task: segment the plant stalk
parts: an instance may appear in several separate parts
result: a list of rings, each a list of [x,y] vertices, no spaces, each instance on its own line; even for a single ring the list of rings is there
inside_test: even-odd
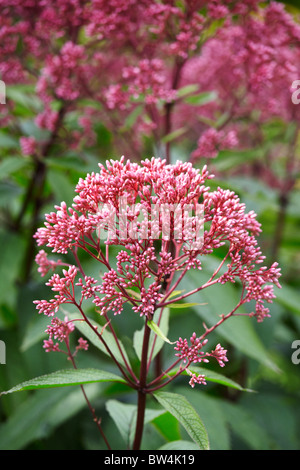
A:
[[[145,389],[146,385],[147,373],[147,360],[149,343],[150,333],[151,331],[147,324],[147,319],[146,317],[143,343],[140,373],[140,377],[138,389],[138,409],[136,426],[135,435],[133,446],[133,450],[139,450],[140,448],[142,437],[144,424],[146,401],[146,393],[147,393]]]

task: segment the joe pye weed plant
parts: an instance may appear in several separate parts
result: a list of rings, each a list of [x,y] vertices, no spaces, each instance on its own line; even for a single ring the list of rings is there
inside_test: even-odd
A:
[[[209,366],[199,367],[201,363],[216,362],[222,369],[230,359],[222,345],[209,343],[209,335],[232,317],[246,315],[261,322],[270,315],[268,305],[274,298],[273,285],[280,287],[278,280],[281,273],[276,262],[269,268],[263,265],[265,259],[256,241],[262,229],[253,211],[247,212],[245,206],[234,192],[220,188],[212,191],[208,185],[212,176],[205,165],[200,171],[188,163],[169,164],[158,158],[135,163],[122,157],[119,161],[107,161],[105,166],[99,163],[99,172],[89,174],[78,182],[72,208],[63,202],[47,215],[45,223],[35,234],[37,245],[42,247],[36,257],[39,274],[49,277],[46,283],[55,294],[51,300],[35,300],[37,311],[49,317],[48,338],[44,343],[45,352],[63,352],[73,367],[27,381],[6,392],[72,385],[80,386],[105,445],[109,450],[115,447],[105,434],[103,423],[90,402],[84,388],[85,384],[95,382],[120,382],[137,393],[136,410],[129,413],[131,436],[127,436],[129,448],[136,450],[147,447],[142,441],[145,423],[168,411],[185,429],[198,449],[209,449],[209,438],[201,419],[189,401],[182,395],[169,391],[170,386],[181,374],[186,376],[187,386],[203,388],[211,377],[222,382],[227,381],[222,374],[211,375]],[[240,294],[238,303],[228,312],[220,311],[218,321],[209,325],[200,322],[193,325],[189,338],[168,338],[169,307],[184,308],[188,317],[190,307],[202,308],[200,303],[193,302],[193,295],[216,284],[224,285],[228,283],[239,284]],[[76,361],[79,351],[88,349],[90,342],[111,358],[111,368],[107,370],[77,368]],[[192,269],[197,274],[203,269],[208,258],[219,250],[224,255],[219,265],[203,284],[200,280],[196,288],[187,289],[184,279]],[[137,319],[137,328],[132,333],[132,348],[135,352],[135,361],[117,332],[119,315],[128,315],[128,305]],[[118,416],[121,405],[133,411],[134,405],[111,400],[108,410],[122,433],[122,426],[118,426]],[[173,359],[165,363],[162,359],[162,347],[173,351]],[[75,348],[70,338],[76,330],[81,335]],[[49,260],[47,250],[52,250],[54,255]],[[226,384],[235,385],[229,379]]]

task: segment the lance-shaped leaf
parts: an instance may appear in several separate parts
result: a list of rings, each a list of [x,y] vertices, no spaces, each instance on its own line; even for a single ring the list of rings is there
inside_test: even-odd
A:
[[[106,408],[109,414],[114,421],[123,439],[127,446],[131,447],[134,440],[134,436],[135,432],[137,415],[137,409],[136,405],[121,402],[117,400],[111,399],[106,404]],[[165,414],[165,410],[158,410],[146,409],[145,412],[144,425],[152,421],[156,418],[164,414]]]
[[[211,102],[216,100],[218,96],[216,92],[214,91],[210,91],[212,92],[205,92],[190,96],[188,96],[183,100],[190,105],[199,106],[204,105]]]
[[[152,330],[151,332],[148,351],[148,356],[151,354],[152,361],[153,359],[161,349],[166,342],[172,344],[167,337],[169,325],[169,309],[165,307],[163,314],[160,319],[160,315],[158,311],[154,313],[154,319],[150,325],[148,321],[148,327]],[[133,343],[137,357],[141,360],[142,349],[144,333],[144,328],[140,329],[142,330],[137,330],[134,334],[133,339]],[[156,326],[155,328],[154,323]]]
[[[178,309],[185,309],[197,306],[206,305],[208,304],[206,303],[183,303],[177,302],[179,303],[174,302],[176,303],[169,304],[169,308]]]
[[[124,379],[110,372],[89,368],[91,369],[70,369],[62,370],[49,374],[43,375],[21,383],[6,391],[1,392],[0,396],[5,394],[27,390],[33,390],[47,388],[52,388],[88,384],[88,383],[111,382],[118,382],[127,383]]]
[[[98,323],[97,323],[89,318],[88,319],[90,323],[94,329],[91,328],[84,320],[80,321],[76,321],[81,318],[79,313],[69,312],[65,307],[60,309],[66,316],[67,314],[69,320],[74,320],[74,325],[79,332],[91,343],[105,354],[109,355],[107,350],[105,346],[101,341],[95,330],[97,330],[107,346],[108,346],[111,352],[120,364],[125,366],[125,360],[129,364],[129,359],[127,355],[124,347],[120,340],[119,341],[120,350],[116,342],[112,333],[108,329],[105,324],[102,328]]]
[[[205,375],[205,380],[209,382],[213,382],[215,383],[242,391],[249,392],[255,392],[252,389],[244,388],[239,384],[235,381],[229,378],[224,375],[209,369],[192,365],[191,364],[188,368],[190,372],[191,372],[197,375]],[[176,374],[180,369],[175,369],[168,373],[169,374],[165,377],[169,377]],[[182,374],[188,375],[187,371],[183,369]]]
[[[209,450],[209,442],[207,432],[199,416],[193,407],[184,396],[178,394],[160,391],[153,394],[159,403],[177,419],[201,450]]]
[[[175,344],[175,342],[171,342],[164,334],[157,324],[153,321],[151,320],[150,322],[150,319],[147,323],[147,324],[157,336],[158,336],[164,341],[170,344]]]

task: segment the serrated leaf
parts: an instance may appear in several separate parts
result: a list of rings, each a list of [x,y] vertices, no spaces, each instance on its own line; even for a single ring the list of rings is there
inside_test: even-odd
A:
[[[227,422],[225,418],[224,414],[220,405],[221,400],[217,397],[218,395],[206,393],[203,389],[187,387],[187,385],[183,385],[177,389],[177,393],[183,394],[195,409],[203,422],[209,437],[210,449],[213,450],[230,450],[230,435]]]
[[[127,404],[121,402],[117,400],[108,400],[106,404],[106,409],[112,419],[115,423],[127,447],[130,443],[130,436],[132,431],[133,423],[133,418],[136,407],[135,405]]]
[[[95,369],[67,369],[48,374],[29,380],[17,385],[9,390],[1,392],[0,396],[5,394],[28,390],[33,390],[47,388],[52,388],[70,386],[92,383],[105,382],[119,382],[126,383],[124,379],[112,373]]]
[[[178,394],[160,391],[153,394],[159,403],[177,419],[201,450],[209,450],[209,442],[206,430],[199,416],[193,407],[184,396]]]

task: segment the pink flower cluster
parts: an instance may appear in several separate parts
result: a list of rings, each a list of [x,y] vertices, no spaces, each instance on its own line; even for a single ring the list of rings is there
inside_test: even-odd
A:
[[[35,154],[37,149],[37,143],[35,138],[33,137],[22,137],[21,136],[20,141],[21,148],[23,155],[27,156],[31,156]]]
[[[264,7],[260,8],[257,15],[246,14],[241,22],[227,15],[225,25],[216,31],[216,34],[205,42],[199,55],[195,54],[186,64],[182,71],[181,86],[199,83],[199,89],[216,93],[217,99],[199,107],[200,120],[198,113],[187,104],[181,104],[175,117],[177,127],[183,126],[188,121],[194,133],[200,135],[197,148],[193,154],[194,159],[204,156],[215,157],[221,148],[218,130],[225,136],[234,130],[237,138],[234,146],[247,147],[255,146],[261,135],[261,124],[277,117],[288,122],[299,120],[299,107],[293,105],[291,98],[291,83],[299,78],[299,50],[300,26],[279,2],[271,2]],[[217,129],[210,129],[210,122],[217,123],[222,115],[225,121],[217,125]],[[249,123],[255,124],[249,134]],[[244,2],[239,2],[240,7],[244,7]]]
[[[128,66],[123,69],[123,77],[127,86],[127,96],[137,99],[145,96],[145,102],[148,104],[156,103],[159,99],[168,102],[172,102],[176,97],[176,91],[171,89],[166,83],[167,79],[165,72],[165,67],[163,61],[158,59],[146,60],[148,59],[144,59],[134,66]]]
[[[51,287],[54,292],[59,292],[49,302],[45,300],[37,301],[33,301],[37,306],[39,313],[43,313],[48,316],[54,316],[54,314],[58,312],[60,305],[66,303],[74,303],[75,300],[74,285],[75,278],[77,274],[77,270],[76,266],[70,266],[68,270],[63,269],[64,277],[60,277],[57,273],[53,274],[52,276],[46,284]]]
[[[63,264],[60,259],[56,261],[48,259],[48,255],[44,250],[40,250],[37,255],[36,254],[35,260],[39,267],[38,266],[38,271],[42,277],[46,275],[50,270],[54,271],[57,267],[63,265]]]
[[[209,352],[202,351],[203,346],[207,345],[208,339],[198,338],[195,332],[190,338],[190,345],[188,344],[188,340],[180,337],[176,344],[174,349],[178,352],[175,355],[182,359],[184,364],[187,364],[185,368],[186,371],[191,378],[188,384],[194,389],[195,384],[206,385],[205,374],[196,374],[189,370],[189,366],[193,363],[199,363],[201,362],[208,363],[210,357],[214,357],[217,361],[220,367],[224,367],[226,362],[228,362],[227,351],[219,343],[213,351]]]
[[[201,374],[196,375],[195,373],[191,373],[188,369],[187,371],[188,373],[191,377],[190,382],[189,380],[189,384],[193,389],[196,383],[201,385],[205,385],[207,384],[205,379],[205,375]]]
[[[220,150],[236,148],[238,145],[238,140],[236,132],[232,130],[227,133],[224,131],[218,131],[213,128],[209,128],[202,134],[197,143],[198,146],[196,150],[192,152],[191,157],[193,160],[203,158],[214,158],[218,156]]]
[[[224,111],[224,103],[235,103],[241,85],[254,93],[255,104],[268,103],[269,109],[288,105],[276,97],[282,88],[283,82],[295,72],[297,52],[289,46],[299,37],[296,25],[282,7],[272,3],[254,18],[250,13],[258,10],[259,0],[248,0],[244,2],[224,0],[185,0],[179,3],[174,0],[153,1],[95,0],[84,2],[77,0],[39,0],[29,1],[14,0],[7,5],[6,1],[1,2],[0,65],[1,78],[7,83],[33,83],[43,108],[37,112],[35,122],[40,127],[54,133],[58,119],[58,107],[63,106],[66,113],[80,107],[80,119],[87,117],[92,119],[89,127],[100,120],[115,133],[118,140],[125,119],[139,106],[144,108],[133,125],[156,138],[164,138],[165,105],[182,103],[177,94],[178,89],[188,83],[198,84],[200,90],[218,89],[221,94],[216,110],[215,105],[203,107],[204,113],[210,115]],[[195,129],[197,138],[203,131],[195,117],[194,106],[183,106],[172,118],[176,128],[189,118],[189,129]],[[73,145],[79,145],[83,141],[88,145],[94,143],[85,137],[85,129],[79,124],[77,131],[69,130]],[[91,99],[99,105],[92,116],[86,101]],[[133,131],[131,145],[140,149],[140,138]],[[234,143],[235,137],[230,133],[229,142],[230,149]],[[271,24],[281,25],[275,35]],[[225,19],[225,23],[219,23],[219,19]]]
[[[57,352],[61,351],[58,343],[67,342],[69,347],[69,335],[75,330],[74,324],[65,317],[63,321],[57,318],[53,318],[50,325],[47,327],[46,332],[49,336],[49,340],[44,340],[44,348],[46,352]],[[88,350],[88,345],[87,341],[82,338],[78,338],[78,343],[75,349],[73,356],[76,355],[79,350]],[[54,340],[58,340],[58,342],[54,342]]]
[[[187,339],[179,338],[174,349],[178,352],[174,354],[182,359],[184,363],[188,362],[189,366],[192,363],[209,362],[208,357],[214,357],[218,362],[221,367],[224,367],[226,361],[228,363],[227,355],[226,357],[227,352],[219,343],[215,349],[209,353],[201,350],[206,344],[208,341],[207,339],[201,340],[201,338],[197,338],[195,331],[190,338],[190,345],[189,347]]]
[[[63,270],[63,276],[54,273],[47,283],[57,294],[49,301],[34,301],[40,313],[53,316],[63,303],[72,303],[82,312],[84,300],[91,299],[101,314],[107,318],[111,311],[114,315],[122,313],[125,303],[130,303],[134,312],[151,320],[155,311],[214,284],[240,281],[242,285],[241,300],[229,316],[234,315],[238,307],[253,300],[256,304],[256,310],[249,314],[261,321],[270,314],[264,302],[271,303],[274,297],[273,286],[279,286],[280,270],[275,262],[270,268],[257,266],[265,260],[257,244],[256,236],[262,231],[254,211],[246,212],[245,206],[234,192],[219,188],[212,192],[206,184],[212,176],[205,167],[201,170],[193,168],[192,164],[178,161],[175,165],[168,165],[164,160],[152,158],[139,164],[130,162],[122,157],[120,161],[107,161],[106,166],[99,164],[100,171],[78,181],[73,206],[68,209],[64,202],[53,212],[47,215],[44,227],[39,228],[35,236],[39,246],[46,245],[54,252],[76,254],[76,263]],[[151,220],[153,206],[160,209],[168,205],[184,208],[186,204],[196,204],[202,202],[204,227],[202,243],[195,249],[189,248],[189,240],[177,239],[171,230],[169,240],[163,237],[162,218]],[[170,300],[169,296],[175,291],[185,274],[191,269],[201,269],[202,258],[225,246],[228,251],[219,267],[208,282],[194,290]],[[194,333],[190,340],[190,347],[186,339],[179,339],[176,346],[177,356],[187,363],[206,361],[213,356],[222,368],[227,360],[225,350],[219,345],[210,353],[201,351],[207,341]],[[86,274],[77,257],[82,250],[105,269],[100,282]],[[41,274],[63,263],[52,263],[47,260],[43,249],[37,257]],[[115,210],[115,220],[116,230],[111,238],[108,220],[109,207]],[[138,231],[141,224],[136,220],[137,212],[146,214],[148,223],[147,230]],[[116,255],[116,266],[112,267],[109,255],[110,246],[120,249]],[[118,203],[126,196],[128,213],[126,219]],[[125,224],[127,237],[121,236],[121,227]],[[155,231],[160,233],[158,239],[150,237]],[[227,270],[221,274],[221,268],[227,265]],[[138,207],[138,211],[131,211],[129,207]],[[79,270],[83,276],[76,280]],[[136,237],[136,232],[145,235]],[[103,234],[108,235],[103,243]],[[179,278],[174,277],[179,272]]]

